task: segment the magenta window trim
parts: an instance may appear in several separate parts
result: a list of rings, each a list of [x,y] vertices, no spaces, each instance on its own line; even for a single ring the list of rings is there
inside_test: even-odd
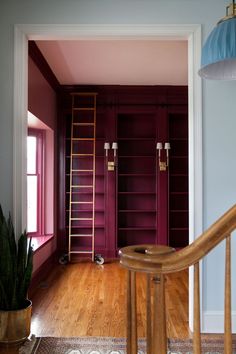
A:
[[[45,140],[45,135],[43,130],[30,128],[28,131],[28,136],[36,137],[36,168],[35,173],[27,173],[27,177],[30,176],[37,176],[37,211],[36,232],[28,232],[28,235],[33,237],[42,236],[44,233],[45,228],[44,207],[44,192],[45,188],[44,167],[45,163],[44,162]]]

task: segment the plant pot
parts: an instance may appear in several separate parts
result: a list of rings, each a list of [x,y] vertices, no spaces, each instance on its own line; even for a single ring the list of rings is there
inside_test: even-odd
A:
[[[10,344],[19,343],[25,341],[29,337],[30,333],[31,314],[32,310],[32,302],[27,299],[25,308],[19,310],[5,311],[0,310],[0,343]]]

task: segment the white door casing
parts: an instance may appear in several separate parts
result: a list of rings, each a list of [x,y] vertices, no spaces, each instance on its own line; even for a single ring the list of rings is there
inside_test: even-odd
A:
[[[202,91],[201,80],[197,73],[200,64],[201,42],[201,25],[195,25],[89,25],[15,25],[14,48],[14,109],[13,148],[13,221],[17,235],[26,228],[26,147],[27,125],[28,97],[28,40],[93,40],[106,39],[113,40],[118,39],[157,40],[188,40],[188,90],[189,96],[189,243],[193,242],[196,237],[202,233],[203,226],[202,221],[203,210],[202,155]],[[190,272],[189,295],[189,302],[190,326],[192,329],[193,297],[193,289],[192,272]]]

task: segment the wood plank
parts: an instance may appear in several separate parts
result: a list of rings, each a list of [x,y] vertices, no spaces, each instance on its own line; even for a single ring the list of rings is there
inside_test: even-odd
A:
[[[101,336],[126,337],[126,270],[120,267],[117,261],[105,263],[104,265],[99,266],[91,262],[82,261],[79,263],[65,265],[55,265],[54,269],[37,290],[32,298],[33,302],[33,312],[31,332],[39,336],[61,336],[65,337],[76,336]],[[185,271],[166,276],[166,284],[167,332],[168,337],[173,337],[186,338],[190,336],[188,328],[188,273]],[[137,274],[137,317],[138,337],[146,337],[146,274]]]

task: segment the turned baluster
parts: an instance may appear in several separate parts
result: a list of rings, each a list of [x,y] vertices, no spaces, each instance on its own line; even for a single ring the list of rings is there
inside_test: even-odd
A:
[[[225,293],[224,314],[224,353],[227,354],[232,354],[232,335],[231,314],[231,236],[229,235],[226,239],[226,243],[225,262]]]
[[[153,333],[152,350],[152,354],[167,354],[167,342],[166,327],[165,304],[165,294],[164,281],[164,277],[162,274],[159,276],[154,276],[153,280],[154,286],[154,293],[153,316]]]
[[[199,263],[194,264],[194,325],[193,344],[193,353],[196,354],[201,354],[201,344],[200,325],[200,297],[199,278]]]
[[[147,354],[152,354],[152,320],[151,301],[151,275],[149,274],[147,274],[147,281],[146,300],[146,342],[147,343],[146,348]]]
[[[136,273],[133,271],[128,270],[127,281],[127,354],[137,354],[137,321],[136,300]]]

